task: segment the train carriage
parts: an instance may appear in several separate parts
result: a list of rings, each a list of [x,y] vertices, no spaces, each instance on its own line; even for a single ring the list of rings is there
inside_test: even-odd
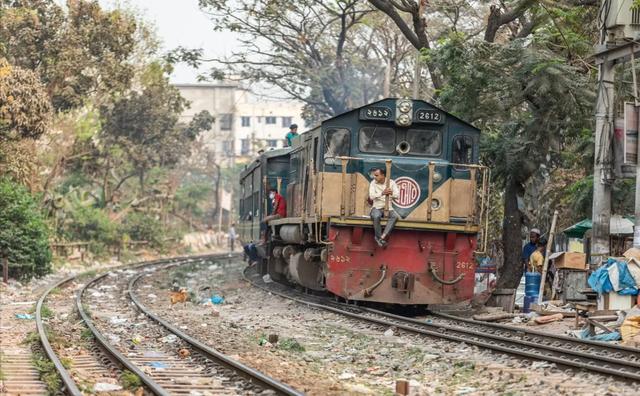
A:
[[[240,234],[244,241],[258,241],[260,237],[260,221],[270,210],[266,189],[275,187],[287,201],[287,217],[269,222],[269,237],[258,249],[262,257],[261,272],[278,281],[298,284],[311,289],[328,291],[344,299],[399,304],[451,304],[471,298],[474,285],[475,257],[487,243],[479,241],[479,235],[486,235],[488,170],[478,164],[479,129],[424,101],[404,99],[384,99],[329,119],[294,139],[292,147],[266,152],[241,173]],[[368,193],[373,168],[383,168],[399,187],[400,199],[389,204],[400,217],[384,249],[375,244]]]

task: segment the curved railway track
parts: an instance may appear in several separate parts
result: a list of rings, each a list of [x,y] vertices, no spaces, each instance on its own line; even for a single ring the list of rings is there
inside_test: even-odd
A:
[[[297,391],[282,383],[236,361],[191,337],[144,306],[137,297],[134,289],[137,281],[146,274],[151,274],[156,270],[189,264],[228,260],[236,257],[225,254],[172,258],[147,262],[131,267],[122,268],[103,273],[82,285],[75,298],[76,308],[84,324],[90,331],[95,341],[117,365],[135,374],[149,391],[158,395],[188,394],[195,390],[201,394],[271,394],[300,395]],[[66,393],[79,396],[92,389],[78,384],[77,380],[64,365],[60,356],[51,345],[43,316],[43,306],[53,290],[72,283],[77,279],[73,276],[64,279],[51,286],[39,299],[36,310],[36,324],[44,350],[55,366],[63,382]],[[137,347],[139,340],[134,341],[132,332],[139,333],[144,340],[144,346]],[[103,358],[102,364],[109,364]],[[97,358],[93,364],[102,360]],[[111,317],[119,320],[110,321]]]
[[[551,362],[561,366],[580,369],[640,382],[640,350],[626,347],[591,341],[584,341],[560,335],[555,335],[532,330],[518,328],[497,324],[492,324],[446,315],[437,314],[421,320],[414,319],[370,308],[339,303],[328,297],[306,294],[286,287],[277,283],[264,283],[252,267],[245,269],[245,279],[256,287],[303,304],[381,326],[392,327],[411,333],[444,339],[455,342],[463,342],[480,347],[529,359]]]

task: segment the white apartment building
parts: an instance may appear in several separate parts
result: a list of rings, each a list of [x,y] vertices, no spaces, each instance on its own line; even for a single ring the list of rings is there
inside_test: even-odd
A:
[[[191,103],[189,108],[185,110],[181,116],[180,122],[188,123],[194,115],[203,110],[209,111],[216,119],[212,129],[204,133],[204,141],[209,145],[216,156],[229,159],[229,164],[236,162],[243,162],[249,160],[261,149],[279,148],[284,146],[284,140],[291,124],[298,124],[300,132],[304,130],[301,114],[303,103],[291,100],[275,100],[263,98],[242,87],[237,83],[223,82],[215,84],[175,84],[183,97]]]

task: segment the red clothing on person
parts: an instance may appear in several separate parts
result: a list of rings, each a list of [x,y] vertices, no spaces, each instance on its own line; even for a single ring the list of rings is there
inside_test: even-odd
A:
[[[272,200],[272,204],[273,210],[272,214],[277,214],[281,216],[281,218],[285,218],[286,216],[286,200],[280,194],[276,193],[273,199]]]

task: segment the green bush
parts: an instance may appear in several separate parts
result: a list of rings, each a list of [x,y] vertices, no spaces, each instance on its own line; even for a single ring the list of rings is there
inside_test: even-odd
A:
[[[162,241],[163,231],[160,222],[150,215],[138,212],[133,212],[126,217],[122,224],[121,229],[124,234],[128,235],[131,240],[138,241],[148,241],[150,246],[155,248],[162,247]]]
[[[0,256],[7,255],[10,264],[9,273],[11,277],[24,279],[49,273],[51,269],[51,253],[49,245],[49,231],[39,207],[34,198],[24,187],[7,179],[0,178]]]
[[[86,241],[90,242],[90,250],[96,254],[103,254],[106,248],[120,245],[120,239],[117,224],[111,221],[105,211],[91,206],[83,206],[79,205],[68,214],[69,218],[65,222],[64,231],[64,235],[66,239],[74,241]]]

